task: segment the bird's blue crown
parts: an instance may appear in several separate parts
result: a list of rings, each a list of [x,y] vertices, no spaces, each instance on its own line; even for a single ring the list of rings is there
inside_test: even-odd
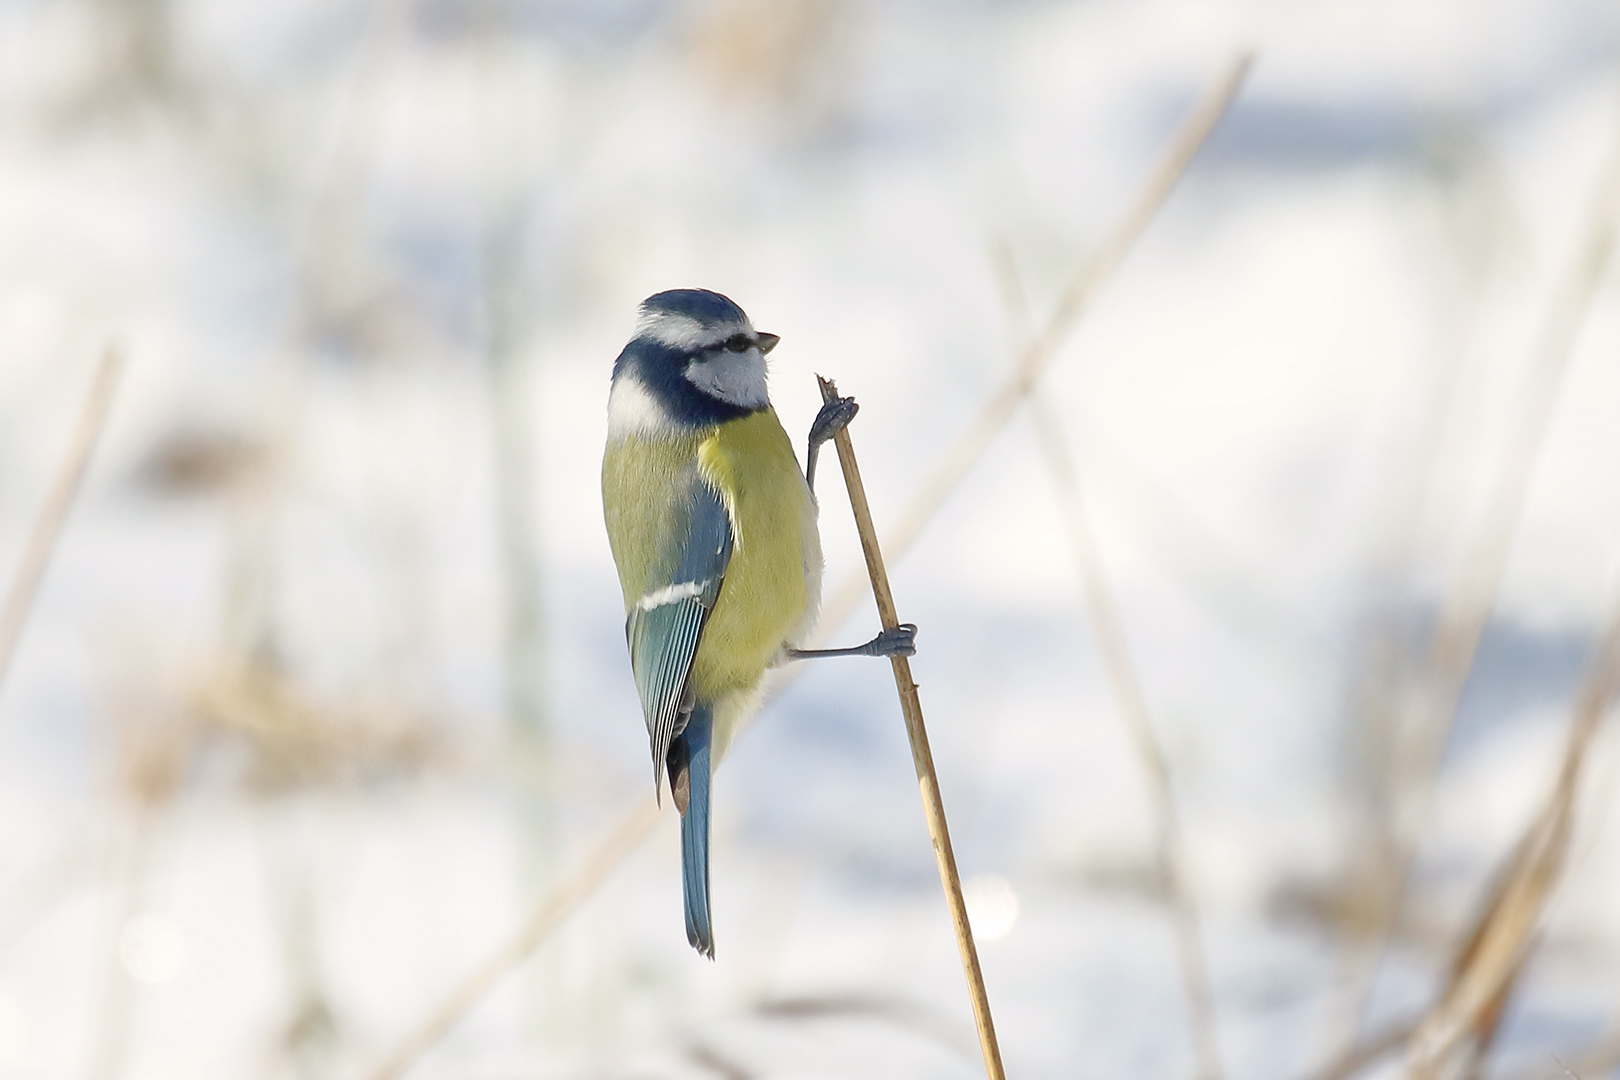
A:
[[[697,289],[675,289],[654,294],[642,302],[640,309],[644,322],[648,316],[660,314],[689,318],[709,330],[736,324],[747,325],[747,316],[737,304],[724,295],[709,290]]]

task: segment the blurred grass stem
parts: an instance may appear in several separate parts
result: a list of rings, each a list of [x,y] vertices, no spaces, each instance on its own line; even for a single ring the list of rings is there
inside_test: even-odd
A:
[[[1494,1038],[1508,998],[1531,952],[1545,911],[1565,865],[1588,751],[1620,687],[1620,602],[1616,600],[1604,637],[1583,678],[1558,774],[1546,800],[1500,874],[1481,913],[1459,952],[1445,991],[1419,1031],[1408,1060],[1411,1080],[1426,1080],[1458,1073],[1452,1061],[1470,1040],[1478,1047],[1471,1068]]]
[[[919,485],[896,525],[886,531],[884,539],[893,554],[903,554],[1023,403],[1104,285],[1109,282],[1163,206],[1198,152],[1232,104],[1254,63],[1254,54],[1245,51],[1234,57],[1178,129],[1159,163],[1128,208],[1063,293],[1049,321],[1021,352],[1017,368],[987,400],[979,415]],[[837,625],[860,602],[865,583],[852,576],[823,606],[822,625]]]
[[[480,253],[486,385],[491,422],[500,597],[502,609],[501,665],[511,754],[523,903],[536,899],[559,873],[556,743],[547,700],[545,596],[541,559],[543,544],[538,452],[542,410],[536,408],[535,312],[543,305],[531,263],[528,201],[539,182],[530,145],[535,133],[526,95],[512,93],[526,70],[516,44],[515,12],[507,4],[476,5],[477,29],[471,44],[479,65],[474,122],[479,133]],[[543,1034],[555,1036],[564,1028],[562,1008],[569,1002],[556,958],[534,968],[528,989],[531,1019]]]
[[[608,837],[594,848],[590,861],[550,891],[519,932],[450,990],[416,1028],[397,1044],[368,1075],[371,1080],[393,1080],[402,1076],[492,990],[513,971],[602,884],[615,868],[636,848],[659,820],[659,806],[646,800],[624,817]]]
[[[105,425],[124,364],[122,350],[109,345],[101,361],[84,404],[77,427],[35,522],[0,612],[0,693],[2,688],[40,586]]]
[[[1159,876],[1170,907],[1193,1041],[1203,1078],[1219,1080],[1223,1075],[1212,991],[1197,910],[1188,886],[1185,855],[1167,760],[1157,737],[1088,514],[1079,477],[1063,437],[1060,422],[1038,394],[1031,401],[1031,413],[1037,435],[1057,488],[1080,574],[1087,615],[1129,739],[1146,780],[1154,819],[1154,852]]]
[[[1030,398],[1031,417],[1061,505],[1074,550],[1087,614],[1126,733],[1145,777],[1154,818],[1154,852],[1160,882],[1170,906],[1193,1045],[1205,1080],[1218,1080],[1223,1075],[1216,1017],[1196,906],[1188,887],[1184,850],[1167,761],[1153,727],[1144,692],[1129,649],[1113,593],[1096,541],[1077,468],[1064,438],[1060,420],[1039,392]],[[1031,331],[1027,298],[1011,248],[998,243],[993,256],[1013,338],[1022,349]]]
[[[1578,337],[1610,261],[1620,219],[1620,135],[1617,131],[1582,229],[1577,250],[1551,300],[1537,340],[1521,396],[1520,420],[1510,440],[1503,473],[1492,491],[1481,523],[1444,597],[1413,702],[1401,727],[1409,740],[1396,763],[1397,798],[1394,864],[1379,879],[1381,896],[1374,898],[1367,931],[1356,943],[1361,959],[1355,975],[1355,1017],[1364,1016],[1370,1001],[1374,971],[1400,913],[1421,829],[1428,817],[1440,763],[1451,732],[1460,695],[1494,605],[1532,479]]]
[[[1405,1046],[1415,1036],[1422,1018],[1400,1020],[1346,1049],[1326,1065],[1309,1075],[1308,1080],[1344,1080],[1372,1066]]]
[[[908,657],[892,656],[891,661],[923,801],[926,819],[969,991],[988,1077],[992,1080],[1005,1080],[1004,1072],[980,964],[968,916],[917,688],[912,679]],[[886,631],[900,624],[848,428],[836,432],[835,443],[882,626]],[[817,376],[824,403],[831,403],[838,395],[834,382]]]
[[[1434,370],[1415,393],[1420,415],[1411,439],[1396,455],[1372,523],[1364,605],[1366,622],[1350,693],[1349,723],[1358,753],[1353,757],[1353,785],[1360,804],[1349,837],[1354,853],[1346,866],[1371,868],[1369,875],[1348,871],[1351,917],[1376,910],[1396,861],[1396,789],[1392,783],[1399,746],[1398,727],[1402,691],[1413,682],[1418,636],[1412,627],[1411,598],[1416,591],[1414,568],[1425,511],[1438,491],[1440,455],[1450,439],[1455,405],[1469,353],[1470,338],[1484,308],[1487,277],[1484,266],[1468,276],[1463,288],[1448,299]],[[1325,1057],[1349,1052],[1357,1039],[1367,962],[1356,943],[1366,930],[1357,924],[1337,951],[1335,972],[1323,1025]],[[1449,186],[1440,192],[1443,200],[1456,194]],[[1489,234],[1488,227],[1476,225],[1475,233]]]
[[[544,628],[541,576],[534,363],[530,351],[536,298],[527,263],[527,224],[523,196],[535,183],[522,157],[520,133],[531,119],[526,113],[518,118],[500,93],[514,63],[500,44],[511,29],[494,6],[483,13],[477,44],[483,79],[479,84],[482,149],[483,218],[479,235],[485,362],[495,470],[495,500],[504,609],[503,661],[507,712],[516,740],[542,764],[551,736],[545,707]],[[543,788],[543,775],[533,775],[530,787]]]
[[[1548,1064],[1504,1075],[1501,1080],[1567,1080],[1569,1076],[1584,1077],[1594,1077],[1613,1070],[1620,1062],[1620,1034],[1611,1029],[1611,1033],[1576,1056],[1565,1056],[1562,1060],[1555,1058]]]
[[[131,824],[131,834],[120,877],[116,918],[110,937],[106,981],[89,1076],[90,1080],[114,1080],[125,1071],[134,1020],[137,987],[123,960],[123,933],[141,909],[142,895],[153,847],[157,808],[145,799],[136,806]]]

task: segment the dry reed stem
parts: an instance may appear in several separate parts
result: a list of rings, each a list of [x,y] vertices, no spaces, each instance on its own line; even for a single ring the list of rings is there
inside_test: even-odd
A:
[[[1357,779],[1363,804],[1349,842],[1357,853],[1346,866],[1372,868],[1373,873],[1353,876],[1346,884],[1349,896],[1347,932],[1337,951],[1335,973],[1322,1028],[1327,1057],[1354,1047],[1366,980],[1372,977],[1369,958],[1361,955],[1370,926],[1362,925],[1368,912],[1376,912],[1389,887],[1388,876],[1394,865],[1394,799],[1390,781],[1396,745],[1400,689],[1410,681],[1409,631],[1404,603],[1424,512],[1438,480],[1437,465],[1452,421],[1451,412],[1464,372],[1469,330],[1478,320],[1484,297],[1484,275],[1477,275],[1459,305],[1449,308],[1447,340],[1429,385],[1421,389],[1421,419],[1414,438],[1387,479],[1384,503],[1373,519],[1369,563],[1372,622],[1351,690],[1352,726],[1359,731],[1365,762]]]
[[[1611,1071],[1620,1063],[1620,1034],[1611,1034],[1567,1062],[1554,1057],[1551,1064],[1506,1075],[1502,1080],[1563,1080],[1572,1075],[1592,1076]]]
[[[510,91],[520,84],[511,51],[516,12],[498,5],[486,5],[479,13],[473,46],[481,69],[477,84],[479,247],[481,267],[484,375],[494,477],[493,501],[502,617],[501,661],[511,770],[521,901],[527,907],[563,872],[559,826],[557,737],[548,705],[546,590],[542,560],[544,532],[542,479],[538,465],[542,413],[534,408],[537,366],[531,346],[535,330],[535,284],[528,257],[525,198],[538,184],[531,143],[538,137],[528,95]],[[562,960],[554,957],[534,965],[528,976],[526,1012],[533,1029],[553,1033],[564,1028],[569,997],[564,991]]]
[[[542,803],[552,735],[545,707],[546,684],[539,483],[536,467],[537,419],[533,407],[535,372],[530,350],[532,297],[526,275],[523,195],[535,186],[524,136],[533,122],[526,103],[500,91],[502,82],[512,82],[500,44],[512,29],[500,8],[482,11],[475,41],[482,73],[478,86],[480,213],[479,237],[486,390],[492,439],[498,545],[504,607],[503,669],[509,722],[518,741],[531,743],[540,760],[538,774],[527,779]],[[544,806],[529,807],[542,817],[525,826],[545,842],[545,853],[554,857],[549,810]]]
[[[729,1056],[711,1043],[692,1038],[685,1046],[686,1057],[695,1064],[710,1070],[722,1080],[758,1080],[757,1075],[741,1063]]]
[[[40,586],[107,419],[123,365],[123,353],[110,345],[104,354],[84,404],[76,430],[35,522],[0,613],[0,687],[1,691]]]
[[[261,795],[354,778],[374,769],[403,773],[423,768],[443,750],[437,734],[423,719],[400,720],[406,709],[359,701],[331,706],[315,700],[290,682],[282,671],[254,660],[223,660],[191,689],[186,703],[198,727],[241,737],[254,751],[247,783]]]
[[[1620,602],[1616,602],[1600,647],[1583,678],[1558,775],[1545,803],[1518,844],[1454,963],[1452,976],[1436,1007],[1425,1020],[1412,1047],[1408,1066],[1413,1080],[1425,1080],[1442,1075],[1452,1054],[1468,1040],[1483,1044],[1493,1035],[1505,1001],[1524,966],[1548,902],[1565,864],[1587,752],[1620,685]]]
[[[464,1016],[523,961],[591,895],[652,830],[659,819],[659,806],[645,801],[622,820],[619,826],[595,847],[588,862],[547,894],[518,933],[493,953],[443,997],[439,1004],[367,1074],[370,1080],[392,1080],[403,1075]]]
[[[1378,1033],[1347,1048],[1333,1060],[1309,1076],[1309,1080],[1346,1080],[1405,1046],[1417,1032],[1422,1018],[1413,1018],[1393,1023]]]
[[[1024,358],[1024,366],[1034,369],[1030,377],[1015,373],[931,477],[933,483],[912,500],[901,527],[888,538],[891,556],[902,557],[955,485],[987,447],[1024,395],[1025,382],[1032,385],[1097,290],[1109,279],[1157,212],[1236,96],[1253,64],[1253,54],[1245,52],[1234,58],[1173,135],[1167,151],[1124,216],[1066,291],[1064,303]],[[627,856],[656,824],[656,811],[649,806],[638,810],[591,855],[584,867],[560,882],[541,901],[529,923],[449,993],[424,1021],[401,1041],[372,1076],[377,1080],[400,1075],[477,1003],[480,995],[501,980],[495,966],[504,962],[516,967],[545,937],[531,932],[535,926],[553,927],[565,920],[613,868],[603,861]],[[812,645],[820,643],[859,605],[864,584],[855,573],[824,604]],[[773,696],[798,675],[791,671],[778,677],[772,688]],[[750,725],[745,721],[734,736],[734,740]]]
[[[1345,1049],[1329,1062],[1307,1076],[1307,1080],[1345,1080],[1371,1067],[1389,1055],[1407,1046],[1417,1035],[1426,1018],[1424,1014],[1392,1022],[1374,1035],[1365,1038]],[[1488,1029],[1479,1034],[1482,1041],[1494,1036],[1496,1023],[1505,1009],[1507,995],[1504,991],[1489,1004]],[[1471,1076],[1482,1069],[1483,1061],[1477,1054],[1466,1075]],[[1616,1062],[1620,1060],[1620,1036],[1614,1040]],[[1525,1074],[1509,1080],[1531,1080],[1531,1074]],[[1555,1076],[1563,1074],[1548,1074],[1548,1080]]]
[[[970,1057],[977,1048],[976,1041],[962,1038],[960,1028],[949,1017],[915,1003],[896,998],[855,994],[829,994],[762,998],[754,1007],[755,1014],[765,1018],[796,1022],[839,1018],[864,1019],[883,1022],[927,1039],[955,1053]]]
[[[951,919],[969,992],[988,1077],[992,1080],[1006,1080],[974,938],[968,917],[922,711],[917,685],[913,682],[907,656],[890,657],[914,761],[932,845],[950,911]],[[897,628],[899,620],[848,428],[838,430],[834,440],[863,551],[880,620],[884,630]],[[831,404],[838,396],[834,382],[817,375],[824,403]]]
[[[1553,823],[1540,818],[1518,848],[1462,947],[1437,1005],[1427,1014],[1409,1047],[1407,1067],[1411,1080],[1432,1080],[1439,1077],[1461,1077],[1476,1068],[1485,1044],[1492,1038],[1515,979],[1522,970],[1537,927],[1567,850],[1569,818],[1565,814]]]
[[[1204,1080],[1219,1080],[1223,1076],[1214,1003],[1197,910],[1188,886],[1185,854],[1167,761],[1159,742],[1090,521],[1080,481],[1057,419],[1039,394],[1031,398],[1031,415],[1061,502],[1079,570],[1087,615],[1127,734],[1145,778],[1154,820],[1154,849],[1158,873],[1171,906],[1173,927],[1194,1046]]]
[[[153,843],[157,808],[151,801],[139,800],[136,805],[131,841],[120,885],[117,920],[113,928],[107,977],[89,1074],[91,1080],[114,1080],[124,1072],[132,1033],[137,988],[122,961],[122,933],[139,911]]]
[[[986,402],[979,415],[921,483],[897,523],[883,537],[892,555],[898,558],[906,552],[928,522],[1028,396],[1100,289],[1110,280],[1160,210],[1197,153],[1231,105],[1254,63],[1254,54],[1245,51],[1234,57],[1177,130],[1166,152],[1129,208],[1063,293],[1051,318],[1021,353],[1017,368]],[[864,582],[852,575],[823,606],[822,625],[835,626],[857,606],[864,593]]]
[[[1520,955],[1518,963],[1505,979],[1475,1021],[1473,1033],[1460,1063],[1459,1074],[1463,1080],[1484,1080],[1487,1064],[1493,1050],[1516,985],[1533,955],[1536,943],[1532,942]]]
[[[1195,599],[1237,631],[1266,643],[1277,657],[1319,655],[1319,644],[1300,632],[1301,614],[1295,602],[1280,595],[1269,579],[1273,568],[1245,551],[1188,505],[1184,496],[1138,459],[1117,438],[1102,431],[1092,415],[1066,428],[1075,459],[1086,461],[1088,502],[1111,503],[1121,525],[1159,560],[1161,568]]]
[[[1223,1073],[1213,997],[1197,911],[1187,883],[1186,859],[1167,761],[1159,743],[1091,524],[1079,476],[1057,417],[1039,393],[1033,393],[1029,402],[1037,436],[1048,464],[1074,548],[1087,614],[1126,733],[1144,775],[1154,819],[1154,852],[1161,884],[1172,909],[1172,922],[1194,1049],[1205,1080],[1219,1080]],[[1031,326],[1026,295],[1010,249],[1002,243],[993,253],[1011,331],[1020,348],[1026,345]]]
[[[7,956],[13,947],[37,925],[55,912],[75,890],[84,887],[93,867],[91,853],[76,845],[58,847],[47,864],[34,872],[18,886],[9,891],[0,908],[0,958]]]
[[[1396,816],[1395,861],[1382,896],[1376,899],[1363,955],[1380,955],[1397,919],[1415,855],[1417,836],[1429,813],[1441,758],[1449,740],[1457,703],[1494,604],[1529,487],[1576,342],[1609,261],[1620,222],[1620,137],[1618,133],[1596,188],[1577,252],[1551,302],[1527,374],[1519,425],[1509,446],[1505,470],[1490,497],[1480,529],[1444,597],[1420,679],[1416,703],[1405,712],[1412,743],[1403,761],[1397,761],[1399,792],[1405,794]],[[1363,1015],[1371,993],[1371,974],[1364,974],[1355,1015]]]

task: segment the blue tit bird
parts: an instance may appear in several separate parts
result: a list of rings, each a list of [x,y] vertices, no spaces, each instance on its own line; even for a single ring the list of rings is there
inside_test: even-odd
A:
[[[629,655],[651,745],[655,792],[660,790],[666,766],[671,795],[681,815],[683,887],[688,941],[703,955],[714,957],[708,857],[711,777],[739,722],[758,705],[766,669],[786,661],[821,656],[912,656],[915,626],[903,625],[853,649],[802,650],[818,614],[823,563],[812,487],[817,449],[855,416],[855,402],[845,397],[825,405],[812,427],[804,472],[768,397],[765,358],[780,338],[756,330],[738,305],[714,291],[682,289],[658,293],[641,303],[633,337],[615,361],[608,407],[608,433],[602,473],[604,516],[624,598]]]

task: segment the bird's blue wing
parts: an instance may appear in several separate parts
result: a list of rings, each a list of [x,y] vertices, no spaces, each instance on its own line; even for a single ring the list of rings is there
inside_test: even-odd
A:
[[[628,615],[626,629],[633,672],[648,729],[655,771],[655,791],[659,785],[670,743],[684,725],[685,713],[692,707],[685,699],[687,681],[709,612],[715,604],[731,555],[734,541],[729,516],[717,493],[702,478],[693,477],[669,535],[670,552],[653,564],[674,569],[654,576]]]

